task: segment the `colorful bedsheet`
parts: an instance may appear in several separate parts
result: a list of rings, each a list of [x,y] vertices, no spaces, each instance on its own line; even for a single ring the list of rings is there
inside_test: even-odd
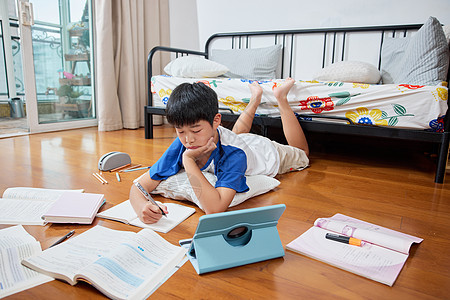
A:
[[[305,81],[298,80],[288,95],[288,100],[294,112],[300,115],[305,114],[346,117],[355,123],[413,129],[420,129],[439,132],[443,132],[443,120],[448,107],[448,89],[445,85],[429,86],[398,84],[374,85],[355,83]],[[151,89],[154,94],[153,105],[159,107],[164,107],[167,102],[172,91],[176,86],[184,82],[202,82],[214,89],[219,97],[219,107],[238,113],[242,113],[250,99],[249,80],[224,78],[212,78],[202,79],[180,78],[160,75],[152,78],[151,83]],[[273,95],[273,88],[284,83],[283,79],[276,80],[258,81],[263,89],[262,102],[257,110],[257,115],[279,116],[279,112],[276,99]]]

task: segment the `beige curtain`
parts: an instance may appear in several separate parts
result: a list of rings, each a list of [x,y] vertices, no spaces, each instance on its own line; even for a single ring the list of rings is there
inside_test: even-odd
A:
[[[147,102],[147,56],[152,47],[159,45],[169,45],[169,21],[168,0],[95,0],[95,9],[96,71],[96,86],[98,117],[98,131],[118,130],[123,128],[134,129],[144,126],[144,107]],[[155,71],[160,72],[164,63],[158,60],[154,67]]]

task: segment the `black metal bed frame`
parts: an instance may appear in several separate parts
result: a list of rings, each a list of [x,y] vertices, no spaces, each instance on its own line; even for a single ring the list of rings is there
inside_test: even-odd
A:
[[[248,48],[252,37],[261,36],[274,37],[274,44],[282,44],[283,48],[281,62],[281,78],[292,75],[292,70],[294,55],[294,38],[300,35],[311,34],[323,34],[322,67],[326,65],[326,60],[331,56],[331,63],[336,61],[340,51],[340,60],[345,60],[346,45],[345,40],[350,33],[379,33],[381,42],[378,51],[378,68],[381,68],[381,49],[384,38],[388,33],[394,36],[401,34],[405,36],[410,32],[418,30],[423,24],[412,24],[410,25],[396,25],[361,27],[331,28],[245,32],[223,33],[214,34],[206,42],[204,52],[175,48],[158,46],[153,48],[148,55],[148,103],[145,107],[145,139],[153,139],[153,115],[165,115],[165,109],[160,107],[153,107],[153,100],[150,85],[152,74],[152,61],[155,54],[159,52],[166,52],[175,53],[176,57],[187,55],[196,55],[208,58],[212,42],[225,38],[231,40],[231,49],[238,48]],[[360,125],[351,123],[349,124],[335,123],[320,121],[321,118],[333,118],[319,115],[309,116],[318,120],[302,119],[298,120],[305,132],[314,132],[334,134],[342,134],[358,136],[364,136],[431,143],[438,145],[438,156],[435,177],[435,183],[443,183],[448,159],[450,134],[450,113],[448,109],[444,121],[444,132],[435,132],[420,130],[402,129],[393,127]],[[261,126],[266,136],[268,127],[281,128],[281,119],[277,117],[255,116],[253,124]],[[240,116],[231,112],[222,112],[222,121],[233,122]],[[450,69],[446,81],[450,78]],[[341,49],[337,47],[338,41]]]

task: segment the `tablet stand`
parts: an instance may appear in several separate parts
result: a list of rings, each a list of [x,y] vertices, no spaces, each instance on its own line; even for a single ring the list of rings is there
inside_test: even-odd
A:
[[[285,204],[271,206],[247,209],[207,215],[200,217],[196,232],[189,246],[185,240],[180,241],[181,246],[190,247],[187,255],[198,274],[239,266],[270,259],[284,256],[284,250],[276,226],[278,221],[285,209]]]

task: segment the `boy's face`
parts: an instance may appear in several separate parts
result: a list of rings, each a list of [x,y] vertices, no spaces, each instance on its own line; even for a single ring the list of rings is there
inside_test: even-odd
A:
[[[195,123],[190,125],[186,125],[178,127],[175,127],[177,135],[184,146],[188,149],[195,149],[202,146],[206,145],[210,138],[214,136],[214,143],[218,143],[217,128],[220,124],[221,120],[221,115],[217,114],[215,117],[212,126],[207,120],[201,120]]]

